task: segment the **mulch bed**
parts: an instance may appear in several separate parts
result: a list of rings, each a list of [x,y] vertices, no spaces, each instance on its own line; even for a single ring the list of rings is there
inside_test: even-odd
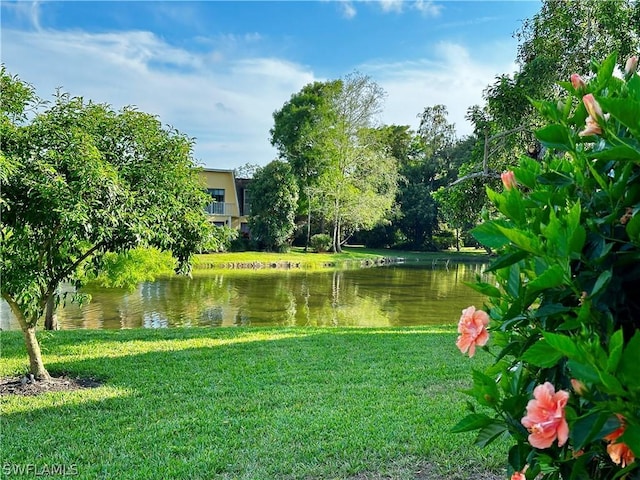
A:
[[[59,377],[53,377],[49,380],[40,381],[31,379],[28,377],[16,377],[0,378],[0,397],[8,395],[34,396],[49,392],[68,391],[72,391],[80,389],[93,388],[101,386],[101,382],[93,378],[71,378],[64,375]]]

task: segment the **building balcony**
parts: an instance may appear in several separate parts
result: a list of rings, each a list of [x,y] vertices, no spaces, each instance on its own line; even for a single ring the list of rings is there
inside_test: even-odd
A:
[[[238,216],[238,208],[236,204],[232,203],[216,202],[212,202],[205,207],[205,211],[210,215],[231,216]]]

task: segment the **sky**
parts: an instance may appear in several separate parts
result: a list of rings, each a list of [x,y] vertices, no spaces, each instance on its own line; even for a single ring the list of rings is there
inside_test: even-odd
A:
[[[482,92],[498,75],[516,72],[517,42],[512,35],[541,8],[540,0],[484,1],[391,0],[241,1],[1,1],[0,6],[0,59],[9,73],[33,85],[41,99],[52,99],[56,89],[119,109],[132,105],[194,139],[194,158],[199,165],[209,168],[232,169],[248,164],[265,165],[278,156],[271,144],[269,131],[273,126],[273,114],[308,83],[339,79],[355,72],[366,75],[386,91],[382,114],[377,120],[380,125],[406,125],[416,131],[423,108],[444,103],[459,137],[472,133],[472,126],[463,117],[470,106],[483,103]]]

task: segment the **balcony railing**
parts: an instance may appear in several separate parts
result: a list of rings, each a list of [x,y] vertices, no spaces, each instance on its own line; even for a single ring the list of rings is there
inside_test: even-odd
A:
[[[211,215],[216,215],[237,216],[237,208],[234,203],[212,202],[205,207],[205,212]]]

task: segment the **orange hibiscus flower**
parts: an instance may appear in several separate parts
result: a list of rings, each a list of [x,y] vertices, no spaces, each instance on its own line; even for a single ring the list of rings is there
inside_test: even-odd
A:
[[[486,328],[489,322],[489,317],[487,313],[481,310],[476,310],[474,306],[470,306],[462,311],[458,326],[458,331],[459,335],[456,344],[462,353],[468,352],[470,357],[474,356],[476,346],[485,346],[490,336]]]
[[[529,430],[530,434],[528,438],[529,442],[533,447],[542,449],[550,447],[557,438],[559,447],[564,445],[568,439],[569,429],[565,417],[565,407],[568,401],[569,393],[563,390],[555,391],[555,387],[548,381],[534,389],[534,398],[528,402],[527,408],[527,415],[521,419],[521,423]]]

